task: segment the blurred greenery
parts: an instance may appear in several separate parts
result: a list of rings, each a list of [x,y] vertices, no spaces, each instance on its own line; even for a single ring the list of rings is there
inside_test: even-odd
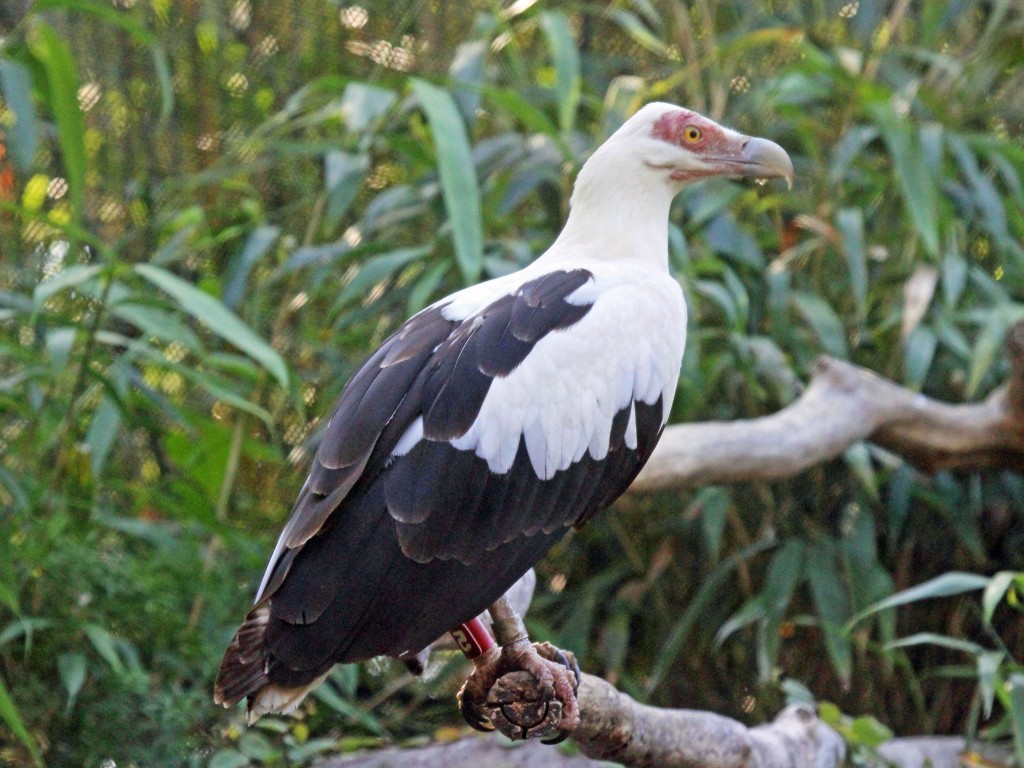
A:
[[[1001,337],[1024,313],[1024,9],[1010,0],[869,0],[559,3],[540,0],[346,4],[340,1],[38,0],[24,16],[17,1],[0,12],[0,755],[10,765],[293,765],[323,753],[447,732],[458,725],[452,697],[464,669],[457,659],[439,659],[421,683],[385,661],[339,669],[294,718],[266,718],[254,729],[211,703],[212,677],[304,474],[329,407],[364,354],[410,313],[458,286],[523,266],[550,244],[564,219],[575,169],[644,100],[670,100],[787,147],[797,168],[796,189],[710,181],[683,192],[670,222],[673,267],[689,298],[691,331],[673,421],[728,419],[769,414],[795,399],[820,352],[851,360],[949,402],[983,397],[1005,377]],[[1015,739],[1024,762],[1024,621],[1020,615],[1024,556],[1024,481],[1012,472],[927,477],[874,445],[856,445],[841,459],[789,480],[625,501],[558,547],[539,567],[540,590],[529,619],[533,632],[577,651],[586,667],[646,702],[703,708],[759,723],[796,691],[829,700],[822,714],[871,746],[879,732],[967,732]],[[863,613],[873,603],[946,574],[944,598]],[[968,590],[986,588],[981,606]]]

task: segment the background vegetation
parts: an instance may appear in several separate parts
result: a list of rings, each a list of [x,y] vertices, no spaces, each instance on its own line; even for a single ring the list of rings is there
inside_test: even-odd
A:
[[[419,683],[386,662],[339,670],[294,720],[269,718],[245,731],[240,713],[215,709],[209,699],[218,659],[253,592],[274,538],[304,475],[325,414],[359,359],[409,313],[456,287],[524,265],[548,246],[565,216],[574,170],[644,100],[667,99],[785,145],[796,162],[796,189],[712,181],[683,193],[670,223],[673,266],[688,296],[692,327],[674,421],[768,414],[793,400],[820,352],[851,360],[951,402],[981,397],[1001,380],[1000,338],[1024,313],[1024,10],[1008,0],[697,1],[627,0],[602,4],[483,0],[397,4],[380,0],[203,3],[196,0],[38,0],[25,16],[6,3],[0,16],[0,762],[13,764],[300,765],[318,753],[448,731],[459,724],[451,699],[462,667],[443,660]],[[1024,483],[1016,473],[930,477],[866,444],[795,480],[621,503],[543,561],[532,630],[579,653],[585,667],[653,704],[706,708],[756,723],[772,715],[788,696],[831,700],[820,711],[865,743],[885,729],[840,713],[868,714],[899,733],[976,731],[1015,738],[1024,765],[1024,625],[1019,612],[1024,564]],[[904,607],[849,621],[877,599],[936,577]]]

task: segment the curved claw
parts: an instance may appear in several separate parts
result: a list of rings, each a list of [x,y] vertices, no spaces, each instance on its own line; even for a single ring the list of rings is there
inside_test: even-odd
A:
[[[581,682],[581,670],[574,654],[570,652],[567,653],[555,646],[548,644],[544,644],[547,646],[544,650],[549,651],[553,658],[549,660],[555,661],[561,664],[574,674],[574,682],[572,689],[574,694],[578,693],[578,689]],[[540,740],[542,744],[549,745],[556,745],[565,741],[570,735],[570,730],[558,730],[556,734],[549,738]]]
[[[469,726],[478,731],[488,733],[495,730],[494,726],[485,718],[480,715],[480,705],[476,700],[474,696],[463,687],[458,693],[457,698],[459,709],[462,716]]]
[[[574,653],[567,653],[556,647],[552,646],[555,652],[556,657],[554,660],[559,662],[573,673],[575,680],[573,687],[573,692],[577,694],[581,679],[582,673]]]
[[[557,745],[565,741],[570,735],[570,731],[566,730],[560,730],[553,736],[546,739],[541,739],[541,743],[547,745]]]

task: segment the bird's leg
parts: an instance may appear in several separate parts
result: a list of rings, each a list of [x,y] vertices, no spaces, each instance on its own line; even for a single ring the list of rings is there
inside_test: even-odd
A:
[[[474,663],[474,671],[457,694],[459,706],[464,718],[470,726],[477,730],[485,732],[494,730],[482,712],[482,707],[490,687],[498,677],[488,680],[489,676],[487,671],[495,668],[500,658],[500,650],[478,616],[454,629],[450,633],[463,654]]]
[[[510,672],[522,671],[528,673],[536,680],[541,704],[546,712],[549,703],[558,702],[560,715],[556,715],[557,726],[563,733],[562,738],[579,724],[579,711],[575,694],[580,678],[579,669],[572,654],[563,652],[547,643],[534,644],[530,641],[522,620],[504,595],[489,608],[492,619],[492,627],[500,649],[496,647],[481,648],[479,652],[463,645],[463,639],[475,636],[475,630],[471,622],[453,631],[457,641],[474,663],[474,670],[459,693],[460,708],[468,723],[479,730],[489,730],[485,725],[487,721],[481,710],[484,704],[493,705],[486,697],[499,678]],[[520,737],[525,738],[531,735],[525,726]]]

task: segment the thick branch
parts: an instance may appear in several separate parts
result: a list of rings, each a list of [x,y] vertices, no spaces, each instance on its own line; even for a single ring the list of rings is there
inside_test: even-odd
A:
[[[947,405],[906,389],[863,368],[827,357],[820,358],[809,386],[797,401],[774,415],[748,420],[673,425],[666,430],[652,457],[629,491],[648,492],[717,483],[784,479],[838,455],[857,442],[867,439],[900,455],[924,470],[1001,468],[1024,469],[1024,323],[1013,327],[1006,342],[1012,371],[1009,380],[980,404]]]
[[[596,768],[610,761],[637,768],[841,768],[846,750],[840,735],[819,720],[809,705],[790,705],[769,724],[749,728],[732,719],[703,711],[663,709],[642,705],[600,678],[584,674],[579,693],[581,724],[572,737],[586,757],[572,756],[532,739],[512,749],[492,737],[472,738],[414,749],[391,749],[329,761],[322,768],[469,768],[496,763],[511,768]],[[963,739],[946,737],[895,739],[881,746],[879,755],[895,768],[958,768],[964,748]],[[523,698],[535,701],[538,693],[530,689],[525,673],[510,673],[509,690],[521,688]],[[992,766],[1009,764],[1008,754],[990,749],[985,755]]]
[[[594,759],[613,760],[635,768],[785,768],[796,765],[812,768],[835,768],[841,764],[845,753],[844,743],[837,733],[819,721],[812,708],[805,705],[795,705],[785,708],[772,723],[749,729],[733,719],[702,711],[661,709],[640,704],[599,677],[584,675],[579,694],[581,725],[572,736],[583,752]]]

